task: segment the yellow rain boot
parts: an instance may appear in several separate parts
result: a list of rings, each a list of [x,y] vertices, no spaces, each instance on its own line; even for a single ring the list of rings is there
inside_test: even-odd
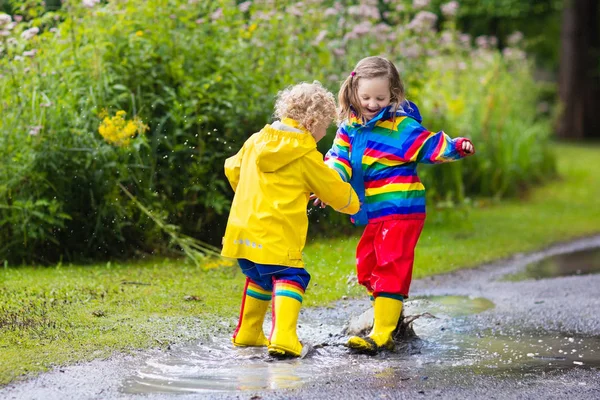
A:
[[[367,337],[363,338],[356,336],[350,338],[347,343],[347,347],[357,350],[362,353],[373,354],[383,349],[393,350],[394,346],[394,342],[392,338],[392,334],[396,327],[402,311],[403,304],[401,296],[397,295],[381,293],[374,301],[374,323],[372,331]]]
[[[268,352],[271,356],[280,357],[297,357],[301,356],[302,350],[302,345],[299,341],[297,335],[297,325],[298,317],[301,307],[304,293],[304,289],[295,282],[281,280],[275,282],[273,293],[274,293],[273,306],[273,329],[269,339]]]
[[[241,307],[239,323],[232,338],[232,342],[235,346],[244,347],[266,347],[269,343],[263,331],[263,324],[267,309],[271,300],[272,293],[263,289],[247,277]]]

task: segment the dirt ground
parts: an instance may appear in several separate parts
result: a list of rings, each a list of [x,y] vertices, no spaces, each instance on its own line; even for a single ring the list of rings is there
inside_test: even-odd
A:
[[[343,344],[353,329],[363,328],[370,323],[370,303],[366,300],[342,300],[331,307],[304,309],[300,317],[299,338],[315,347],[306,358],[280,361],[270,359],[263,349],[232,349],[227,334],[204,335],[196,341],[178,344],[165,351],[154,350],[126,356],[116,355],[108,359],[57,369],[23,382],[12,384],[0,389],[1,399],[165,399],[169,398],[252,399],[361,399],[365,398],[398,399],[442,398],[447,399],[585,399],[600,398],[600,271],[591,264],[600,261],[600,235],[476,268],[415,281],[405,307],[407,315],[430,313],[414,321],[414,329],[418,337],[400,345],[396,351],[383,353],[373,357],[351,353]],[[557,263],[540,266],[536,273],[535,264],[550,257],[558,258]]]

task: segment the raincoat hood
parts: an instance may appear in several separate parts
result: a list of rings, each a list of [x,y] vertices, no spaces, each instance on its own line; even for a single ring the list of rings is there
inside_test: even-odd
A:
[[[343,182],[338,173],[326,166],[322,154],[317,150],[315,138],[295,121],[281,120],[265,127],[246,141],[238,153],[225,161],[224,171],[235,193],[233,200],[223,241],[222,256],[246,259],[259,264],[276,265],[303,268],[302,252],[306,241],[308,225],[307,208],[311,192],[340,213],[355,214],[360,208],[358,197],[348,182]]]
[[[258,135],[253,150],[256,154],[256,166],[263,172],[274,172],[302,157],[316,148],[316,142],[313,136],[309,132],[304,130],[295,132],[276,129],[271,125],[266,125]]]

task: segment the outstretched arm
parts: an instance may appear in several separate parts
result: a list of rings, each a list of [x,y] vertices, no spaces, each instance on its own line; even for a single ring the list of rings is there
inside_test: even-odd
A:
[[[460,137],[452,139],[442,131],[435,133],[428,131],[420,125],[415,128],[411,134],[413,140],[413,144],[409,150],[411,160],[423,163],[434,164],[455,161],[470,155],[474,154],[474,147],[469,139]]]
[[[316,150],[306,156],[303,170],[305,181],[307,185],[307,190],[311,192],[323,202],[329,205],[337,211],[348,214],[354,214],[358,212],[360,208],[360,203],[357,195],[349,183],[342,181],[337,172],[329,168],[323,162],[321,153]]]

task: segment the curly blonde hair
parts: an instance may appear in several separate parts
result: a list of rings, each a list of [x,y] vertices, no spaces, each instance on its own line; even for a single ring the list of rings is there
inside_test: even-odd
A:
[[[278,119],[287,118],[293,119],[300,123],[303,127],[312,132],[313,129],[323,124],[329,125],[335,118],[337,114],[337,110],[334,95],[329,91],[317,80],[312,83],[304,82],[290,86],[277,94],[275,106],[274,117]]]

